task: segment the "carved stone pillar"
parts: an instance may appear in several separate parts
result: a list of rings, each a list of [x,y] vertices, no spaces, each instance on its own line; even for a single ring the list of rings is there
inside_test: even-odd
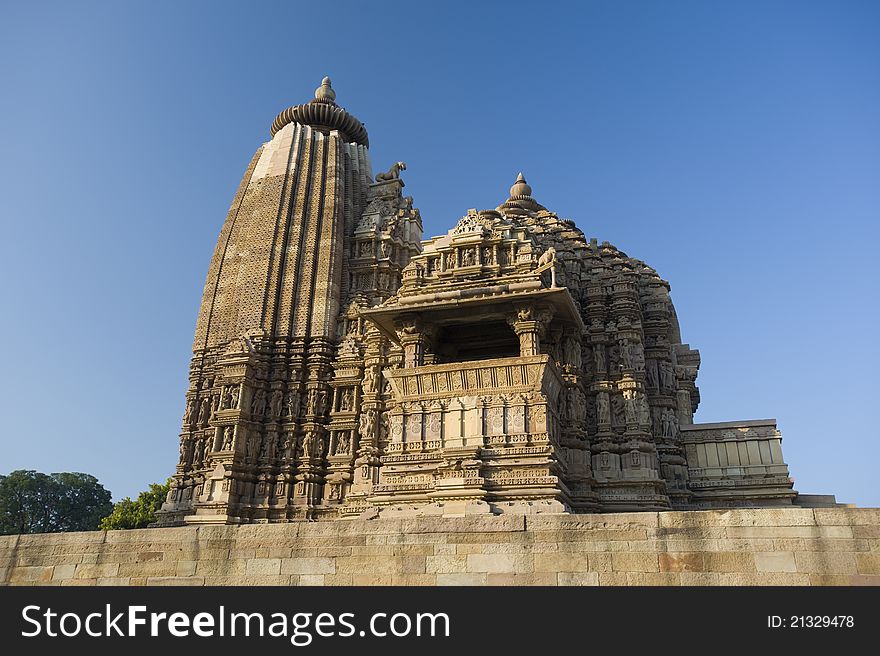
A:
[[[552,312],[547,309],[538,309],[531,305],[521,305],[516,307],[516,314],[508,316],[508,323],[517,335],[520,342],[520,357],[529,357],[541,354],[540,341],[545,337],[547,325],[552,317]]]
[[[395,329],[404,352],[404,368],[411,368],[423,366],[426,351],[430,342],[430,330],[424,325],[417,316],[409,315],[399,318],[395,323]]]

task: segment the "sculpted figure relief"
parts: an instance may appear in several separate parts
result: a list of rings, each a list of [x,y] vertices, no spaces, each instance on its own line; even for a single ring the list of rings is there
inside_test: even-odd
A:
[[[347,431],[343,431],[338,434],[338,439],[335,451],[335,454],[340,455],[348,454],[350,447],[350,436]]]
[[[607,393],[602,392],[597,395],[597,420],[600,425],[611,425],[611,418],[609,401]]]
[[[256,390],[251,405],[251,415],[254,417],[259,419],[264,417],[266,413],[266,392],[261,388]]]
[[[539,267],[556,261],[556,249],[552,246],[545,250],[542,254],[538,260],[538,265]]]
[[[184,422],[188,424],[192,424],[196,423],[197,415],[194,401],[191,399],[189,399],[186,404],[184,415]]]
[[[387,172],[377,174],[375,178],[377,182],[391,181],[400,177],[400,171],[405,170],[407,168],[405,163],[401,161],[394,163]]]
[[[343,388],[341,393],[340,404],[340,411],[349,411],[352,409],[353,399],[353,392],[351,388]]]
[[[659,364],[659,371],[660,385],[663,390],[671,390],[675,388],[674,375],[674,369],[671,363],[662,360]]]
[[[281,416],[283,397],[283,393],[281,389],[277,389],[272,392],[270,403],[270,412],[273,419]]]
[[[605,348],[604,344],[594,344],[593,349],[596,371],[598,373],[604,373],[606,369],[606,365]]]
[[[621,425],[625,424],[625,406],[623,398],[618,393],[611,396],[612,418],[612,423],[615,425]]]
[[[290,389],[287,394],[285,401],[285,413],[287,417],[295,417],[299,414],[300,394],[294,389]]]
[[[618,343],[622,367],[628,369],[633,369],[632,346],[627,339],[621,339]]]

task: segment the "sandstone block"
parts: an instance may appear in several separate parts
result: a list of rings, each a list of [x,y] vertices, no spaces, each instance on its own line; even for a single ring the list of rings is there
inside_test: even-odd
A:
[[[52,580],[54,567],[50,566],[26,566],[13,568],[8,582],[15,584],[42,583],[46,583]]]
[[[65,564],[63,565],[56,565],[53,567],[52,580],[59,580],[70,579],[74,577],[76,565],[74,564]]]
[[[463,555],[437,555],[426,557],[426,573],[447,573],[464,572],[467,568],[467,556]]]
[[[794,553],[798,571],[810,574],[857,574],[858,570],[855,555],[850,553],[822,552],[815,552],[808,551]]]
[[[553,586],[557,585],[557,575],[549,572],[542,572],[538,573],[488,573],[486,585],[490,586]]]
[[[562,586],[599,586],[599,574],[596,572],[559,572],[557,575],[557,585]]]
[[[534,572],[558,572],[562,571],[571,572],[585,572],[590,571],[590,564],[586,557],[565,553],[547,553],[543,554],[534,554]]]
[[[282,560],[278,558],[271,558],[259,559],[255,558],[247,561],[246,568],[246,574],[249,576],[271,576],[280,574]]]
[[[759,552],[754,554],[755,565],[758,572],[797,572],[797,567],[794,553],[783,551],[777,552]]]
[[[753,554],[744,552],[708,552],[703,554],[704,567],[706,571],[715,572],[756,572]]]
[[[462,586],[485,585],[487,580],[487,574],[483,573],[437,573],[437,585],[442,586]]]
[[[518,571],[517,564],[517,559],[508,554],[471,554],[467,556],[467,571],[472,572],[503,573],[512,573]]]
[[[612,555],[612,567],[615,572],[659,572],[659,559],[658,554],[654,553],[626,552],[614,552]]]
[[[703,571],[703,557],[702,553],[696,552],[680,552],[676,553],[659,553],[659,564],[660,572],[686,572]]]
[[[303,558],[281,559],[280,564],[280,573],[294,575],[315,575],[336,574],[336,564],[333,558],[316,558]]]
[[[120,565],[117,563],[107,563],[105,564],[80,564],[75,566],[74,578],[81,579],[96,579],[100,577],[115,577],[119,573]]]
[[[868,575],[880,575],[880,553],[876,552],[872,552],[870,553],[859,553],[855,554],[855,557],[857,565],[857,570],[859,574]]]

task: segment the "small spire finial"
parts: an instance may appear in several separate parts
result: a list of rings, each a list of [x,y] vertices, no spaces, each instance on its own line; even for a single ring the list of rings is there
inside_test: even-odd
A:
[[[520,172],[514,184],[510,189],[510,197],[513,198],[530,197],[533,191],[526,181],[522,172]]]
[[[336,93],[332,88],[329,76],[325,76],[322,80],[321,85],[315,92],[315,100],[322,102],[334,103],[336,98]]]

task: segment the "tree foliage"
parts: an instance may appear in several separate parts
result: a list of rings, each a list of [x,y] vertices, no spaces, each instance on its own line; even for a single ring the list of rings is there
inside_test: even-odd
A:
[[[134,501],[127,497],[115,504],[111,513],[100,521],[100,529],[107,530],[143,528],[156,521],[156,512],[161,506],[169,490],[171,481],[161,485],[157,483],[150,484],[149,489],[141,493]]]
[[[102,486],[94,476],[82,473],[54,473],[49,475],[31,470],[16,470],[5,476],[0,476],[0,534],[48,533],[55,532],[96,530],[101,519],[112,510],[111,493]]]

